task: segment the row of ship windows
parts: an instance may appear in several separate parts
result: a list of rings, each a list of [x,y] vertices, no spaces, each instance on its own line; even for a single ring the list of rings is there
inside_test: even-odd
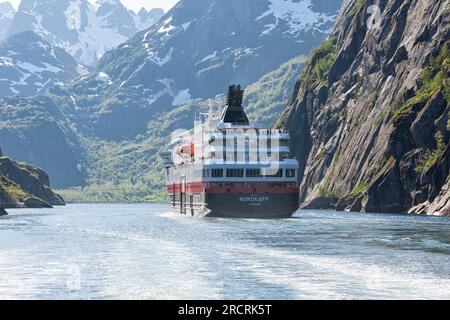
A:
[[[273,144],[274,148],[277,145],[273,141],[269,139],[265,142],[265,146],[264,145],[263,143],[258,143],[262,141],[260,140],[252,139],[251,141],[247,136],[243,141],[242,146],[248,147],[251,145],[255,149],[258,144],[267,148],[270,149]],[[209,141],[209,143],[218,147],[222,146],[225,147],[232,147],[237,146],[239,145],[237,137],[234,137],[234,142],[233,140],[229,140],[223,139],[216,140],[213,136]],[[278,140],[278,147],[288,147],[291,145],[290,144],[289,140]]]
[[[275,172],[271,172],[265,173],[261,172],[261,169],[245,169],[235,169],[203,169],[203,178],[223,178],[225,173],[226,178],[244,178],[244,174],[245,172],[245,177],[258,178],[270,177],[279,178],[283,177],[284,172],[286,178],[296,178],[296,169],[280,169]]]
[[[296,182],[288,182],[283,184],[271,183],[256,184],[248,183],[208,183],[207,187],[212,188],[287,188],[291,187],[293,188],[297,186]]]
[[[227,160],[227,154],[225,153],[221,153],[217,154],[213,151],[209,153],[209,157],[207,158],[214,159],[223,159],[224,161],[243,161],[250,162],[250,155],[248,150],[245,152],[235,152],[231,151],[231,156],[229,155],[229,159]],[[277,153],[275,152],[269,151],[266,153],[266,157],[278,157],[278,161],[283,161],[287,159],[289,159],[289,153],[287,152],[281,152]],[[258,153],[255,157],[258,162],[262,161],[261,160],[261,153]]]

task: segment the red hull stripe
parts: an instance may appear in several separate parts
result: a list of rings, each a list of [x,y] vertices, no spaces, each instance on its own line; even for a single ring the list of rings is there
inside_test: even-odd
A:
[[[233,182],[221,181],[219,182],[197,182],[187,183],[185,188],[184,193],[230,193],[299,193],[299,189],[296,187],[291,187],[283,186],[287,183],[293,183],[291,182],[271,182],[267,181],[263,182],[250,182],[256,185],[256,187],[246,187],[238,186],[240,187],[229,186],[231,187],[223,186],[217,187],[216,184],[229,184],[233,185],[234,183],[242,185],[242,182]],[[179,194],[182,188],[181,184],[174,184],[172,185],[167,185],[167,190],[169,194]],[[276,185],[268,187],[267,184]]]
[[[285,188],[275,187],[273,188],[211,188],[205,189],[205,193],[242,193],[246,194],[259,193],[271,194],[278,193],[299,193],[299,189],[295,188]]]

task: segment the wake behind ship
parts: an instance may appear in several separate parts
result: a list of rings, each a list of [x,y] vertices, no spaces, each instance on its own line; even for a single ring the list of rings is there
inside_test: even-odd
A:
[[[244,91],[238,86],[233,85],[229,88],[227,104],[219,117],[215,116],[211,108],[204,123],[201,114],[197,114],[193,132],[180,132],[173,135],[170,147],[172,148],[171,157],[166,166],[166,183],[171,204],[177,212],[183,215],[240,218],[289,218],[298,209],[299,199],[298,172],[299,165],[297,160],[289,157],[289,133],[284,130],[267,130],[256,124],[251,125],[243,109],[242,103]]]

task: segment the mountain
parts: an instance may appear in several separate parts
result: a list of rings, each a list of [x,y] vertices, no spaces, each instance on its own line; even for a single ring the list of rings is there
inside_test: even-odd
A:
[[[302,53],[307,55],[330,31],[338,12],[340,3],[319,0],[285,1],[266,0],[260,1],[182,0],[153,26],[105,54],[91,73],[65,85],[50,88],[48,93],[20,101],[15,98],[8,98],[3,103],[9,107],[5,112],[11,123],[18,114],[12,106],[22,102],[29,118],[33,116],[31,106],[39,105],[39,121],[44,126],[46,117],[56,118],[55,125],[66,137],[56,145],[66,151],[64,161],[48,162],[46,148],[35,148],[34,144],[29,145],[21,138],[23,129],[29,135],[28,124],[9,132],[9,141],[22,141],[21,150],[12,143],[3,146],[14,158],[38,165],[46,170],[59,186],[81,186],[73,193],[83,193],[83,200],[112,201],[137,201],[161,199],[164,194],[161,171],[163,165],[158,155],[165,145],[172,131],[179,128],[192,128],[196,108],[206,108],[205,101],[224,93],[230,83],[237,82],[249,87],[247,99],[249,115],[268,124],[276,119],[294,88],[295,80],[303,65]],[[37,133],[39,141],[53,138],[47,132]],[[81,163],[82,173],[77,181],[76,163]],[[34,150],[32,160],[23,150],[28,147]]]
[[[7,34],[7,30],[8,30],[14,17],[15,11],[12,5],[8,2],[4,2],[0,3],[0,41],[1,41],[5,38]]]
[[[49,177],[44,171],[36,167],[23,163],[14,161],[4,156],[0,149],[0,216],[7,213],[2,209],[17,207],[30,207],[34,208],[49,207],[53,205],[65,205],[64,200],[50,189]]]
[[[13,35],[9,38],[0,44],[0,96],[6,96],[18,94],[26,96],[34,95],[48,88],[58,84],[60,85],[77,76],[84,75],[88,72],[83,66],[77,64],[75,60],[66,52],[62,49],[54,46],[44,40],[33,32],[29,31]]]
[[[76,133],[76,129],[72,126],[60,108],[61,101],[47,96],[40,96],[33,98],[27,98],[18,96],[4,99],[0,102],[0,144],[5,154],[14,159],[26,162],[45,169],[52,179],[54,188],[66,188],[72,186],[85,186],[87,177],[87,166],[85,157]]]
[[[266,127],[271,127],[276,122],[286,105],[293,92],[298,75],[302,70],[306,61],[306,56],[299,56],[291,59],[283,64],[275,70],[268,73],[263,76],[255,82],[245,88],[244,100],[243,104],[248,117],[254,122],[260,122]]]
[[[150,24],[141,23],[137,26],[135,20],[140,21],[140,16],[125,8],[119,0],[99,0],[96,4],[97,9],[87,0],[22,0],[8,31],[8,36],[25,31],[33,31],[55,46],[63,48],[74,57],[80,64],[93,65],[103,56],[104,52],[126,41],[142,28],[148,28]],[[148,19],[148,23],[154,23],[155,20]]]
[[[98,20],[100,20],[104,22],[103,26],[109,29],[113,30],[117,30],[117,33],[126,37],[129,38],[135,35],[139,31],[135,25],[134,16],[129,10],[125,8],[119,0],[98,0],[96,4],[98,6],[95,14]]]
[[[292,148],[300,163],[302,181],[301,186],[301,198],[306,208],[335,208],[339,210],[398,213],[404,212],[443,215],[450,215],[449,175],[450,171],[449,141],[450,137],[450,90],[449,86],[450,58],[450,2],[437,0],[385,0],[379,1],[378,7],[360,0],[346,0],[331,36],[313,51],[297,84],[291,101],[278,122],[277,126],[289,129],[292,136]]]
[[[93,73],[68,86],[67,91],[77,94],[82,109],[76,116],[89,130],[87,134],[101,138],[114,140],[129,139],[145,132],[149,121],[154,115],[196,99],[208,99],[224,92],[230,83],[240,83],[245,86],[254,82],[266,73],[275,69],[288,60],[300,54],[306,54],[326,36],[334,22],[340,1],[330,2],[304,0],[300,1],[238,1],[201,0],[193,1],[182,0],[152,27],[105,54]]]
[[[164,10],[160,8],[155,8],[148,10],[144,9],[146,8],[141,8],[141,9],[138,13],[134,15],[134,22],[138,30],[143,30],[147,29],[156,23],[164,14]]]

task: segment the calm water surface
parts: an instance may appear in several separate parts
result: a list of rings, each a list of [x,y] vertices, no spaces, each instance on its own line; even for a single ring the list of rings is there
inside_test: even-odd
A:
[[[421,299],[442,298],[450,299],[450,219],[445,218],[327,212],[323,211],[299,211],[293,219],[268,221],[211,219],[183,217],[170,213],[169,206],[153,204],[132,205],[108,204],[84,204],[51,209],[9,210],[10,216],[0,217],[0,299],[206,299],[303,299],[326,298],[336,299],[417,298]]]

